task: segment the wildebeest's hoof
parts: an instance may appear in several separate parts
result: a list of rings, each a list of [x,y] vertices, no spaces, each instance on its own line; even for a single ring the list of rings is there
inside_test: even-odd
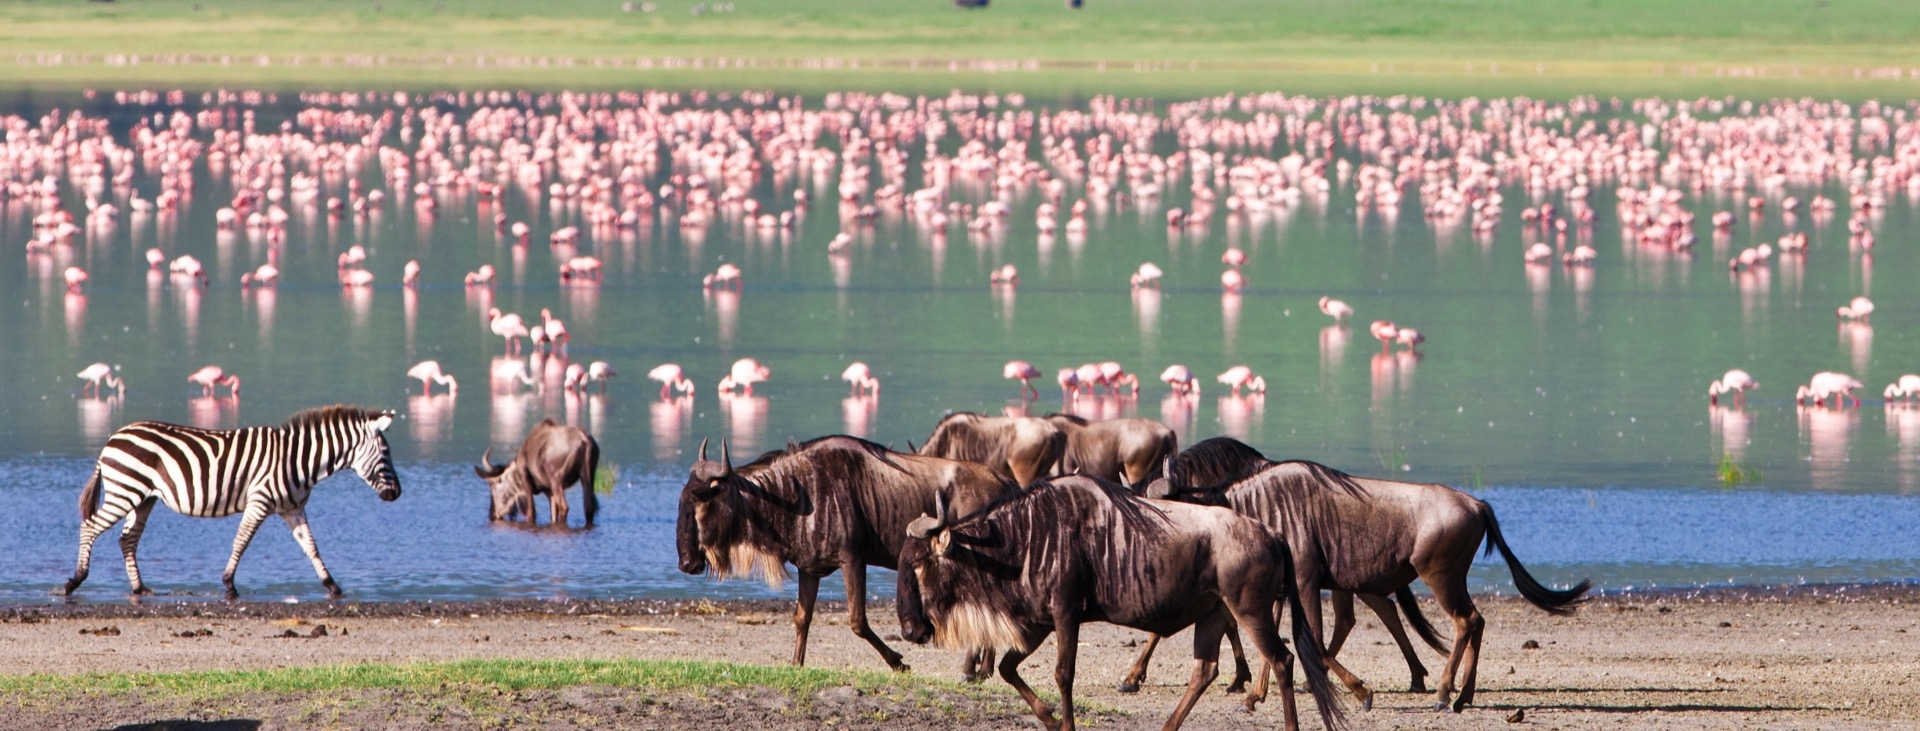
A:
[[[1116,689],[1119,692],[1125,694],[1131,694],[1139,692],[1140,686],[1137,681],[1129,680],[1125,680],[1118,685]]]
[[[1431,709],[1435,712],[1440,713],[1446,713],[1450,712],[1454,713],[1458,713],[1458,709],[1446,702],[1439,702]]]
[[[1410,683],[1409,692],[1416,694],[1427,694],[1432,691],[1424,684],[1424,679],[1416,678]]]

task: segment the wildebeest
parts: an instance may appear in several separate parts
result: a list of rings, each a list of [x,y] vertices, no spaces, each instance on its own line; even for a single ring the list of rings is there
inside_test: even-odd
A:
[[[1066,451],[1066,435],[1047,420],[1029,417],[993,417],[971,412],[956,412],[942,418],[928,438],[915,452],[919,455],[966,461],[984,465],[1024,486],[1050,473]]]
[[[1465,668],[1452,709],[1457,712],[1472,702],[1484,622],[1466,587],[1474,555],[1485,542],[1487,555],[1499,549],[1522,596],[1539,608],[1557,615],[1572,614],[1591,584],[1584,580],[1568,590],[1552,590],[1536,581],[1511,552],[1487,503],[1445,486],[1360,478],[1309,461],[1276,462],[1240,479],[1225,483],[1193,484],[1177,465],[1147,487],[1147,495],[1232,508],[1235,512],[1255,519],[1285,538],[1294,549],[1294,579],[1317,638],[1323,628],[1318,598],[1321,588],[1337,587],[1361,596],[1395,594],[1417,578],[1427,583],[1440,607],[1454,622],[1454,642],[1436,692],[1436,709],[1446,709],[1454,691],[1456,674]],[[1371,692],[1328,652],[1327,665],[1363,702],[1370,702]],[[1264,672],[1257,685],[1266,684]]]
[[[1066,435],[1066,448],[1056,468],[1059,474],[1086,474],[1121,483],[1131,488],[1140,486],[1158,474],[1163,461],[1177,453],[1177,438],[1172,429],[1157,421],[1139,418],[1092,421],[1077,416],[1055,413],[1044,418]]]
[[[1225,486],[1277,464],[1252,447],[1230,437],[1215,437],[1195,444],[1171,460],[1163,470],[1175,483],[1184,485]],[[1359,594],[1361,601],[1374,611],[1395,640],[1409,668],[1411,692],[1426,693],[1425,677],[1428,673],[1407,636],[1393,603],[1383,596]],[[1353,612],[1354,594],[1337,586],[1323,585],[1330,592],[1334,617],[1334,627],[1326,654],[1335,658],[1355,623]],[[1394,594],[1409,623],[1426,643],[1442,653],[1450,652],[1450,648],[1440,637],[1421,611],[1410,586],[1402,586]],[[1121,692],[1136,692],[1143,682],[1160,637],[1154,635],[1143,649],[1119,687]],[[1238,690],[1252,675],[1236,645],[1236,674],[1230,692]],[[1156,496],[1165,497],[1166,485],[1156,482]],[[1346,484],[1334,479],[1333,485],[1344,488]],[[1369,695],[1361,695],[1362,703],[1370,702]]]
[[[1276,604],[1284,597],[1293,610],[1293,632],[1310,689],[1328,728],[1341,718],[1332,687],[1293,590],[1292,562],[1286,543],[1254,521],[1228,511],[1168,502],[1152,503],[1099,479],[1077,474],[1037,483],[970,516],[950,521],[945,507],[913,521],[899,559],[898,611],[903,638],[920,644],[932,640],[951,649],[1010,648],[999,665],[1000,675],[1024,698],[1048,730],[1074,727],[1073,686],[1080,626],[1088,622],[1107,622],[1164,635],[1195,627],[1195,667],[1189,687],[1165,726],[1176,729],[1216,675],[1221,637],[1234,622],[1246,629],[1262,656],[1280,673],[1286,728],[1297,729],[1297,711],[1292,690],[1292,660],[1276,629]],[[1062,717],[1058,722],[1019,675],[1018,666],[1050,634],[1058,633],[1056,674]],[[1249,709],[1262,698],[1250,693],[1245,703]]]
[[[591,526],[598,511],[594,485],[600,453],[597,441],[583,430],[545,419],[530,431],[512,461],[502,466],[490,463],[490,449],[483,452],[481,463],[474,467],[475,473],[487,482],[491,498],[489,520],[512,520],[522,514],[530,524],[535,522],[534,495],[547,495],[551,525],[566,526],[570,508],[564,488],[577,482],[580,486],[586,526]]]
[[[848,436],[829,436],[770,452],[736,469],[723,441],[720,462],[709,461],[704,440],[681,496],[677,529],[679,568],[689,574],[710,572],[721,578],[759,574],[775,587],[785,579],[789,563],[799,572],[798,604],[793,618],[796,634],[792,663],[804,666],[808,634],[820,579],[839,569],[844,577],[851,630],[874,647],[892,669],[905,671],[909,666],[871,630],[866,617],[866,569],[868,565],[894,568],[910,520],[936,508],[936,492],[944,492],[957,509],[975,510],[1019,486],[974,463],[891,452],[878,444]]]

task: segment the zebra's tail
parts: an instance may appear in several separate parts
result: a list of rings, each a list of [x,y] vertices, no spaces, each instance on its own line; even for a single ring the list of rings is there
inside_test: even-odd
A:
[[[79,511],[82,524],[91,519],[97,510],[100,500],[102,478],[97,465],[79,497]]]

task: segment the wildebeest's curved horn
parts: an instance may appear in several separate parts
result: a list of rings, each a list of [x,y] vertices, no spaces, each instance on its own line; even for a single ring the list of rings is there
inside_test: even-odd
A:
[[[724,474],[731,475],[733,472],[733,467],[731,463],[728,442],[727,440],[723,439],[721,451],[722,462],[724,466]]]
[[[1167,479],[1170,485],[1172,480],[1171,465],[1172,455],[1167,455],[1163,457],[1163,462],[1161,468],[1161,476]]]
[[[941,528],[940,521],[931,516],[924,514],[910,522],[906,529],[907,535],[911,538],[926,539]]]
[[[480,462],[481,465],[490,469],[494,466],[490,459],[490,452],[491,448],[489,445],[483,452],[482,458]]]
[[[948,521],[948,513],[944,495],[944,491],[937,491],[935,498],[935,516],[940,526],[944,526]]]
[[[698,458],[697,456],[698,461],[707,461],[707,453],[708,439],[704,437],[699,447]]]
[[[906,440],[907,446],[907,452],[917,454],[917,448],[913,444],[910,438]]]

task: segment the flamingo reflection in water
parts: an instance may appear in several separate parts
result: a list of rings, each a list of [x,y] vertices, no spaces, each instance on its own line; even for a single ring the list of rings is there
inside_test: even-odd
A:
[[[450,391],[442,393],[431,393],[409,394],[407,401],[409,424],[407,431],[414,437],[417,447],[428,456],[432,456],[437,452],[436,447],[448,443],[455,420],[454,411],[458,394]]]
[[[85,443],[91,446],[103,445],[112,431],[120,425],[120,415],[125,398],[123,393],[115,393],[95,398],[82,398],[76,400],[80,435]]]
[[[653,401],[649,405],[649,418],[653,441],[655,459],[662,461],[679,460],[679,452],[685,436],[689,432],[694,412],[694,398],[689,394],[668,400]]]
[[[1252,425],[1264,421],[1264,404],[1266,396],[1264,390],[1243,395],[1235,394],[1220,396],[1218,400],[1218,412],[1220,427],[1223,434],[1245,441],[1249,441]]]
[[[1920,487],[1920,406],[1903,398],[1899,400],[1889,399],[1884,406],[1885,419],[1888,435],[1896,440],[1897,446],[1895,461],[1899,482],[1904,489],[1911,491]],[[1900,379],[1913,378],[1920,382],[1920,377],[1904,376]],[[1890,389],[1900,385],[1895,383]]]
[[[745,445],[750,449],[742,449],[743,453],[756,448],[762,443],[765,433],[770,403],[766,397],[747,394],[737,394],[724,390],[720,395],[721,407],[727,418],[730,439],[733,445]]]
[[[1710,431],[1716,443],[1715,448],[1729,460],[1735,463],[1743,462],[1747,449],[1751,442],[1749,435],[1757,416],[1734,404],[1709,404]]]
[[[841,400],[845,433],[867,439],[872,432],[873,422],[877,416],[879,397],[877,393],[847,396]]]
[[[237,427],[239,400],[237,396],[197,396],[188,399],[188,425],[203,429],[228,429]]]
[[[1840,489],[1846,487],[1846,466],[1850,458],[1850,439],[1857,428],[1860,417],[1858,409],[1836,409],[1807,405],[1797,405],[1796,409],[1802,433],[1809,446],[1810,481],[1815,489],[1824,490]]]

